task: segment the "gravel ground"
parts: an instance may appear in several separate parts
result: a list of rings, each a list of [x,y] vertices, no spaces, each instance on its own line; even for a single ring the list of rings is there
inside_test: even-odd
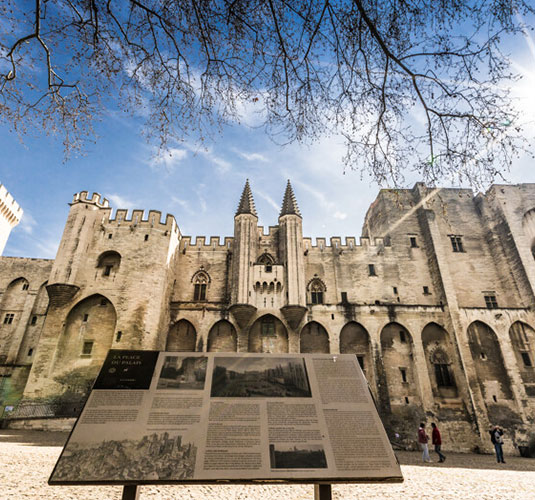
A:
[[[491,455],[458,454],[448,453],[446,463],[421,464],[420,452],[397,452],[405,480],[402,484],[333,485],[333,498],[338,499],[367,499],[409,500],[413,499],[468,500],[535,500],[535,460],[516,457],[506,457],[507,464],[497,465]],[[47,480],[59,455],[67,435],[63,433],[28,431],[0,430],[0,453],[2,464],[0,475],[0,500],[17,499],[120,500],[122,487],[79,487],[47,486]],[[139,499],[221,500],[270,499],[313,500],[313,486],[307,485],[283,486],[213,486],[142,486]]]

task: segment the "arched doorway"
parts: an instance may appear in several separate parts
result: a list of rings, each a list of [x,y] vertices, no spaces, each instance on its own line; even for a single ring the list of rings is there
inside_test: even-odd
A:
[[[369,383],[370,382],[373,374],[372,365],[373,367],[371,344],[369,334],[363,326],[356,322],[353,321],[346,324],[342,329],[340,333],[340,353],[345,354],[355,354],[362,369]]]
[[[329,338],[327,332],[323,326],[317,322],[312,321],[305,325],[301,331],[300,338],[300,353],[330,353],[329,342]]]
[[[187,352],[191,352],[195,351],[196,339],[196,333],[195,329],[191,323],[184,319],[182,319],[170,327],[166,343],[165,351]]]
[[[468,336],[470,349],[474,362],[477,376],[481,391],[486,403],[491,404],[499,402],[499,400],[509,400],[513,399],[513,395],[510,380],[505,367],[502,352],[496,335],[492,328],[480,321],[475,321],[468,326]]]
[[[526,394],[531,397],[535,397],[535,330],[527,324],[523,322],[517,321],[510,328],[509,333],[521,377],[525,385]]]
[[[422,330],[422,341],[424,349],[425,357],[433,394],[434,398],[454,398],[458,397],[458,391],[453,369],[454,351],[447,331],[439,325],[435,323],[430,323]]]
[[[398,323],[393,322],[386,325],[381,331],[380,338],[384,371],[386,378],[391,407],[413,404],[414,405],[421,405],[416,368],[413,358],[412,338],[409,332],[405,327]]]
[[[222,320],[214,324],[209,333],[208,338],[207,350],[210,352],[237,352],[237,337],[235,328],[231,323],[225,320]]]
[[[116,312],[112,303],[104,295],[96,294],[82,300],[71,309],[67,316],[64,330],[60,338],[57,349],[55,365],[56,369],[61,369],[66,366],[70,366],[78,361],[85,366],[91,365],[100,366],[104,360],[112,344],[116,322]]]
[[[249,352],[264,353],[288,353],[288,335],[286,329],[281,321],[273,315],[265,315],[255,321],[250,330],[249,335]]]

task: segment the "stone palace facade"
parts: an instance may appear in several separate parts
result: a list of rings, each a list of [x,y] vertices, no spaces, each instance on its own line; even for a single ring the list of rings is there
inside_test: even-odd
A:
[[[114,219],[107,200],[83,191],[74,196],[55,260],[0,257],[0,411],[7,406],[4,416],[40,416],[28,412],[28,408],[46,405],[49,418],[65,402],[84,397],[109,348],[185,351],[291,352],[354,353],[358,358],[389,434],[403,446],[414,442],[419,421],[437,421],[446,446],[460,450],[491,449],[487,431],[491,423],[505,426],[510,447],[529,441],[535,409],[535,184],[497,185],[474,197],[470,189],[432,189],[420,184],[406,190],[381,190],[368,211],[361,237],[309,238],[302,235],[302,218],[291,185],[287,185],[277,226],[260,227],[251,191],[247,181],[236,212],[233,237],[192,238],[182,235],[173,216],[154,212],[117,210]]]

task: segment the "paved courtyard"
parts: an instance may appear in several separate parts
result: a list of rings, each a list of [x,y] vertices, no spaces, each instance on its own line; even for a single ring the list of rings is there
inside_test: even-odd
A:
[[[403,484],[359,485],[338,485],[333,487],[334,499],[367,499],[410,500],[414,499],[467,500],[535,500],[535,460],[516,457],[506,457],[507,464],[497,465],[491,455],[458,454],[448,453],[448,460],[443,464],[421,464],[419,452],[397,452],[405,479]],[[2,465],[0,475],[0,500],[26,499],[75,500],[117,500],[121,498],[121,487],[81,487],[48,486],[47,481],[67,435],[63,433],[0,430],[0,453]],[[145,486],[141,488],[140,499],[220,500],[271,499],[301,500],[313,498],[313,486]]]

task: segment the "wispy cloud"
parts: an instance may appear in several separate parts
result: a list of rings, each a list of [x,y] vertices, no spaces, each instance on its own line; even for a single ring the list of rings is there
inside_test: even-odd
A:
[[[34,229],[37,224],[36,220],[33,217],[28,211],[24,211],[23,215],[19,224],[20,229],[25,233],[29,235],[31,235],[32,234]]]
[[[154,155],[149,162],[149,166],[154,170],[158,170],[164,168],[171,174],[181,162],[186,159],[188,155],[188,151],[186,149],[176,148],[170,148],[164,152],[160,155]]]
[[[326,211],[333,217],[339,220],[343,220],[347,218],[347,214],[337,209],[338,205],[332,201],[328,200],[324,193],[301,181],[298,180],[293,182],[303,189],[307,191],[317,199],[321,207]]]
[[[256,189],[252,189],[253,193],[255,196],[257,195],[262,198],[266,200],[270,206],[272,206],[276,212],[278,212],[280,208],[280,207],[270,196],[263,192]]]
[[[248,161],[253,162],[267,162],[270,160],[263,155],[259,153],[253,152],[255,153],[250,153],[244,152],[234,148],[233,150],[242,158]]]
[[[177,205],[184,209],[184,210],[190,214],[194,212],[191,210],[189,202],[185,200],[183,200],[175,196],[172,196],[171,199],[172,203]]]
[[[134,202],[118,194],[111,194],[107,196],[111,204],[111,206],[117,209],[127,209],[127,210],[131,209],[136,208]]]

